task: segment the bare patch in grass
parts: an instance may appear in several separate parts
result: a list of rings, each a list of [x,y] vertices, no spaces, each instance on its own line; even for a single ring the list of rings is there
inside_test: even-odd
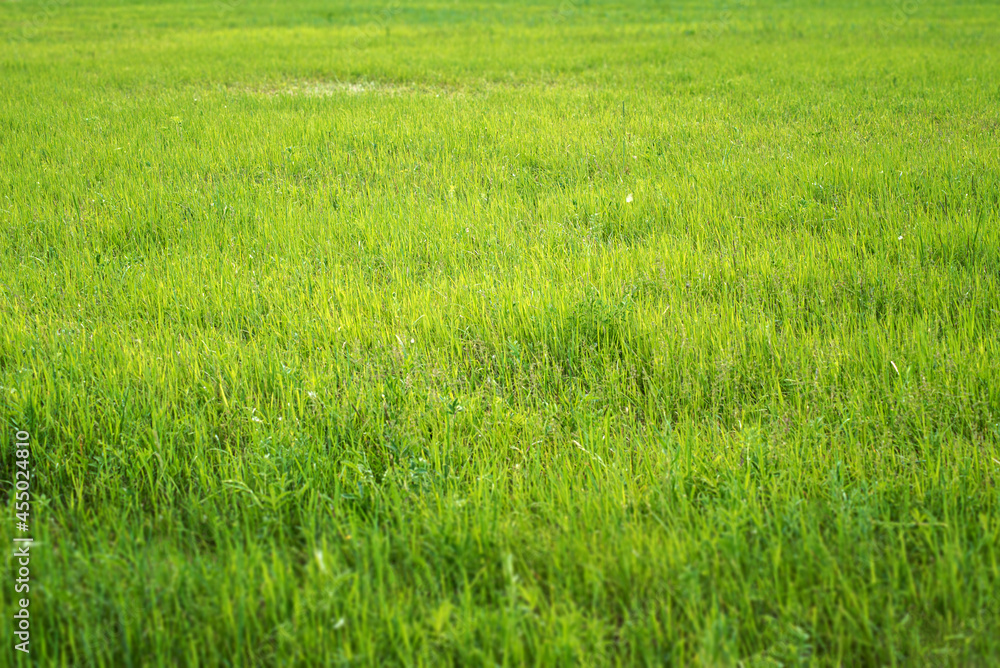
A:
[[[244,92],[269,97],[309,97],[320,98],[324,97],[369,95],[376,96],[432,96],[437,97],[482,94],[513,88],[512,84],[491,82],[481,82],[465,85],[417,83],[413,82],[341,81],[298,80],[286,82],[244,87]]]

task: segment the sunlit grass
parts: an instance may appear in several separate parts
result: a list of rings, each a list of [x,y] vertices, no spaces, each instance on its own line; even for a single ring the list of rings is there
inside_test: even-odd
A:
[[[0,6],[0,415],[9,434],[27,428],[34,438],[32,658],[42,665],[586,664],[989,664],[1000,659],[1000,470],[998,82],[1000,17],[993,4],[895,4],[742,2],[729,7],[642,3],[483,4],[281,5],[251,2],[222,4],[6,3]],[[11,561],[2,562],[3,617],[14,606]],[[2,624],[5,661],[16,662],[11,624]],[[3,439],[4,472],[14,469],[11,438]],[[14,537],[13,521],[0,524],[0,540]]]

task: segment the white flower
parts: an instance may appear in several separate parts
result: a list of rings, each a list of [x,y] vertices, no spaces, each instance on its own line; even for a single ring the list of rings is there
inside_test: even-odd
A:
[[[629,193],[626,198],[626,203],[631,203],[633,200],[633,194],[631,193]]]

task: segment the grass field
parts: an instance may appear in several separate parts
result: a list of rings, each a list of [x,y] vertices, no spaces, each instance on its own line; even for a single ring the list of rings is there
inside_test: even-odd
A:
[[[17,559],[0,562],[0,664],[128,666],[225,665],[986,665],[1000,662],[1000,12],[997,2],[891,1],[591,2],[267,2],[135,3],[118,0],[4,0],[0,5],[0,477],[5,501],[0,543],[25,535],[15,527],[16,431],[30,432],[30,656],[14,650]]]

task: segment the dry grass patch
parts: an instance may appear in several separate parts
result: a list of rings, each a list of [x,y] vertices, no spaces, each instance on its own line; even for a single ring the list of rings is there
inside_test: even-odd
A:
[[[472,84],[434,84],[411,82],[383,82],[367,80],[351,81],[296,80],[285,82],[272,82],[260,85],[249,85],[240,87],[243,91],[255,95],[270,97],[290,96],[295,97],[332,97],[341,95],[420,96],[442,97],[447,96],[486,95],[502,90],[508,90],[520,87],[520,84],[504,82],[479,82]]]

